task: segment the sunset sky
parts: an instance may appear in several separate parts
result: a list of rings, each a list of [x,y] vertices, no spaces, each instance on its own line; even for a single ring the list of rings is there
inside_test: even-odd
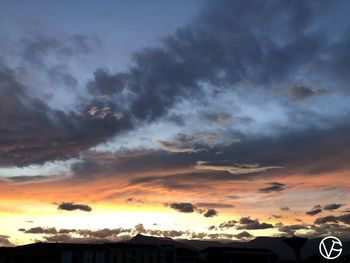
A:
[[[342,238],[350,237],[350,1],[244,1],[218,0],[82,1],[24,1],[0,0],[0,246],[20,245],[37,241],[84,242],[118,241],[138,234],[191,239],[250,240],[257,236],[290,236],[294,234],[309,237],[332,235]]]

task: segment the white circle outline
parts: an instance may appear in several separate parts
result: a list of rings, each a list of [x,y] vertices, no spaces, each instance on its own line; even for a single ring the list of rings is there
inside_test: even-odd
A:
[[[338,258],[342,253],[342,243],[337,237],[331,236],[329,236],[322,239],[319,245],[319,251],[322,256],[326,259],[331,260]],[[337,241],[338,244],[340,244],[340,248],[341,247],[338,252],[340,252],[337,255],[332,257],[327,255],[324,255],[321,247],[322,243],[324,247],[326,250],[326,252],[328,252],[324,242],[328,239],[332,239],[336,241]],[[333,248],[332,246],[330,253],[331,251],[330,255],[332,254]]]

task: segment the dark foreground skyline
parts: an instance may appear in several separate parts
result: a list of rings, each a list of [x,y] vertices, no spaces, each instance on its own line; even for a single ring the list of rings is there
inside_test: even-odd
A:
[[[295,255],[291,248],[286,245],[285,238],[260,237],[248,242],[228,242],[193,240],[174,240],[170,238],[163,238],[141,235],[137,235],[131,239],[116,243],[106,242],[108,243],[42,243],[42,242],[15,247],[3,248],[0,249],[0,263],[8,263],[12,262],[21,263],[29,263],[33,262],[38,263],[50,262],[71,263],[83,263],[87,262],[94,263],[141,263],[145,262],[172,263],[202,263],[211,262],[230,263],[228,262],[251,263],[257,262],[264,263],[290,263],[295,262]],[[305,239],[306,243],[301,248],[299,262],[319,263],[327,261],[321,257],[318,251],[318,245],[321,239]],[[350,240],[343,242],[344,253],[334,262],[350,262]]]
[[[139,234],[185,239],[248,241],[260,236],[276,237],[297,235],[311,238],[332,235],[346,240],[350,235],[350,149],[350,48],[350,1],[333,1],[233,1],[229,0],[207,1],[109,1],[88,2],[82,1],[16,1],[0,0],[0,247],[42,242],[119,241]]]

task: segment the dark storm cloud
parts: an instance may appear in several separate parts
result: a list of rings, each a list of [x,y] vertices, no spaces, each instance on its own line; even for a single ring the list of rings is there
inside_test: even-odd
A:
[[[343,204],[339,204],[333,203],[335,204],[329,204],[324,206],[323,209],[329,211],[335,210],[343,206]]]
[[[289,95],[291,100],[296,102],[305,100],[309,98],[326,94],[330,91],[326,89],[313,90],[312,88],[303,86],[295,86],[289,89]]]
[[[202,215],[205,217],[213,217],[218,215],[218,212],[214,209],[209,209]]]
[[[222,148],[223,152],[220,156],[212,156],[210,160],[225,159],[233,159],[238,163],[243,163],[247,161],[260,163],[271,164],[275,166],[283,167],[283,175],[287,176],[288,174],[298,172],[309,175],[323,174],[348,169],[349,165],[347,161],[347,156],[349,156],[350,139],[347,134],[350,132],[350,126],[346,124],[340,124],[332,128],[319,130],[309,129],[297,132],[295,131],[286,132],[282,135],[276,138],[262,138],[252,139],[245,136],[241,143],[233,146]],[[268,170],[268,173],[278,176],[282,170],[278,169]],[[262,172],[258,175],[263,177],[266,173]],[[268,154],[265,149],[269,149]]]
[[[312,210],[306,212],[307,215],[313,216],[318,214],[322,212],[321,206],[319,205],[317,205],[313,207]]]
[[[78,84],[78,82],[76,78],[68,72],[66,71],[68,70],[65,66],[61,65],[56,65],[47,70],[47,75],[49,79],[53,82],[58,83],[62,83],[64,87],[72,89],[76,88]]]
[[[262,188],[259,189],[259,192],[263,193],[280,192],[285,190],[285,185],[281,183],[275,182],[272,182],[268,183],[269,186]]]
[[[93,209],[89,206],[85,204],[78,204],[71,202],[65,202],[58,204],[58,205],[57,209],[60,210],[71,211],[80,210],[86,212],[91,212],[92,210]]]
[[[172,203],[171,205],[170,203],[170,208],[171,208],[180,212],[185,213],[192,213],[194,212],[196,208],[193,204],[189,203]]]
[[[83,107],[81,113],[60,111],[51,108],[41,100],[30,97],[27,93],[26,88],[16,80],[14,72],[10,69],[0,60],[0,93],[2,94],[0,98],[0,112],[1,124],[0,135],[2,139],[0,143],[0,162],[2,166],[7,166],[14,165],[21,166],[53,160],[70,158],[76,156],[81,152],[105,140],[116,132],[121,130],[131,125],[127,121],[118,119],[111,113],[105,114],[104,118],[96,118],[89,113],[90,106]],[[112,112],[116,112],[115,107]]]
[[[127,72],[114,74],[100,69],[96,71],[95,76],[88,86],[93,93],[99,95],[108,95],[120,100],[129,102],[129,107],[132,117],[143,120],[153,120],[165,115],[173,105],[185,98],[199,98],[203,90],[200,83],[214,84],[217,89],[224,88],[235,88],[234,84],[242,82],[260,84],[269,84],[292,83],[301,72],[307,72],[310,77],[319,78],[319,72],[323,73],[322,77],[339,82],[346,80],[346,69],[349,69],[349,63],[344,63],[344,57],[348,57],[350,53],[345,47],[350,40],[344,36],[335,41],[318,27],[318,20],[323,12],[335,9],[337,4],[321,4],[311,1],[295,1],[287,3],[275,1],[248,1],[233,1],[221,0],[207,3],[199,17],[192,23],[166,38],[160,48],[149,48],[135,54],[133,58],[133,65]],[[313,92],[298,89],[293,92],[295,98],[305,98]],[[333,70],[341,67],[341,71]]]
[[[111,73],[102,69],[97,70],[86,88],[96,98],[107,95],[108,101],[88,101],[87,106],[78,113],[73,112],[67,113],[51,109],[42,101],[31,99],[25,95],[24,88],[13,78],[14,74],[2,66],[0,74],[0,92],[7,95],[0,97],[2,126],[0,132],[2,140],[0,147],[0,162],[4,165],[22,165],[45,162],[49,160],[70,158],[102,142],[121,131],[132,128],[134,123],[153,121],[163,117],[176,103],[185,99],[202,100],[204,92],[202,83],[210,84],[217,89],[235,89],[237,83],[243,82],[271,86],[295,82],[295,77],[305,73],[316,80],[321,72],[324,79],[338,83],[348,83],[350,54],[349,49],[350,38],[346,35],[333,39],[317,27],[317,21],[325,10],[333,10],[333,3],[319,3],[311,1],[295,1],[286,3],[277,1],[237,1],[220,0],[208,2],[201,14],[193,23],[179,30],[165,39],[159,48],[144,49],[134,55],[132,66],[125,72]],[[26,47],[22,56],[36,64],[42,63],[47,53],[54,52],[68,56],[74,53],[85,53],[90,51],[89,41],[81,36],[72,36],[63,44],[55,38],[44,38],[40,35],[33,39],[23,40]],[[124,118],[116,120],[115,113],[124,113]],[[68,76],[63,78],[70,82],[75,82]]]
[[[23,37],[20,43],[20,48],[22,49],[21,54],[24,60],[31,65],[42,66],[46,63],[45,59],[51,54],[53,54],[62,59],[62,57],[70,57],[74,55],[85,54],[91,53],[98,45],[99,43],[97,39],[92,39],[87,36],[83,35],[53,35],[36,34],[25,37]]]
[[[268,223],[262,222],[261,223],[258,219],[254,219],[254,220],[249,217],[243,217],[239,220],[239,224],[237,227],[238,230],[242,230],[244,229],[249,230],[266,229],[273,228],[273,225]]]
[[[237,122],[237,118],[235,116],[235,118],[231,115],[227,113],[216,113],[216,114],[204,112],[203,114],[202,114],[204,118],[208,119],[210,121],[221,125],[225,125],[233,122],[233,121]]]

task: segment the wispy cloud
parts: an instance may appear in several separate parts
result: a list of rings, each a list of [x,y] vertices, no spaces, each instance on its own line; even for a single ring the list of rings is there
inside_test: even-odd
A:
[[[314,206],[311,210],[306,212],[307,215],[312,216],[316,215],[322,212],[322,209],[320,205],[315,205],[317,206]]]
[[[235,175],[246,174],[254,173],[258,173],[267,171],[271,169],[279,169],[283,167],[277,166],[261,166],[258,164],[232,164],[218,163],[206,161],[197,161],[196,165],[194,167],[197,169],[208,170],[221,171],[225,171]]]
[[[269,185],[269,186],[262,188],[259,189],[259,192],[263,193],[280,192],[284,191],[285,189],[285,184],[280,183],[276,182],[271,182],[267,184]]]

